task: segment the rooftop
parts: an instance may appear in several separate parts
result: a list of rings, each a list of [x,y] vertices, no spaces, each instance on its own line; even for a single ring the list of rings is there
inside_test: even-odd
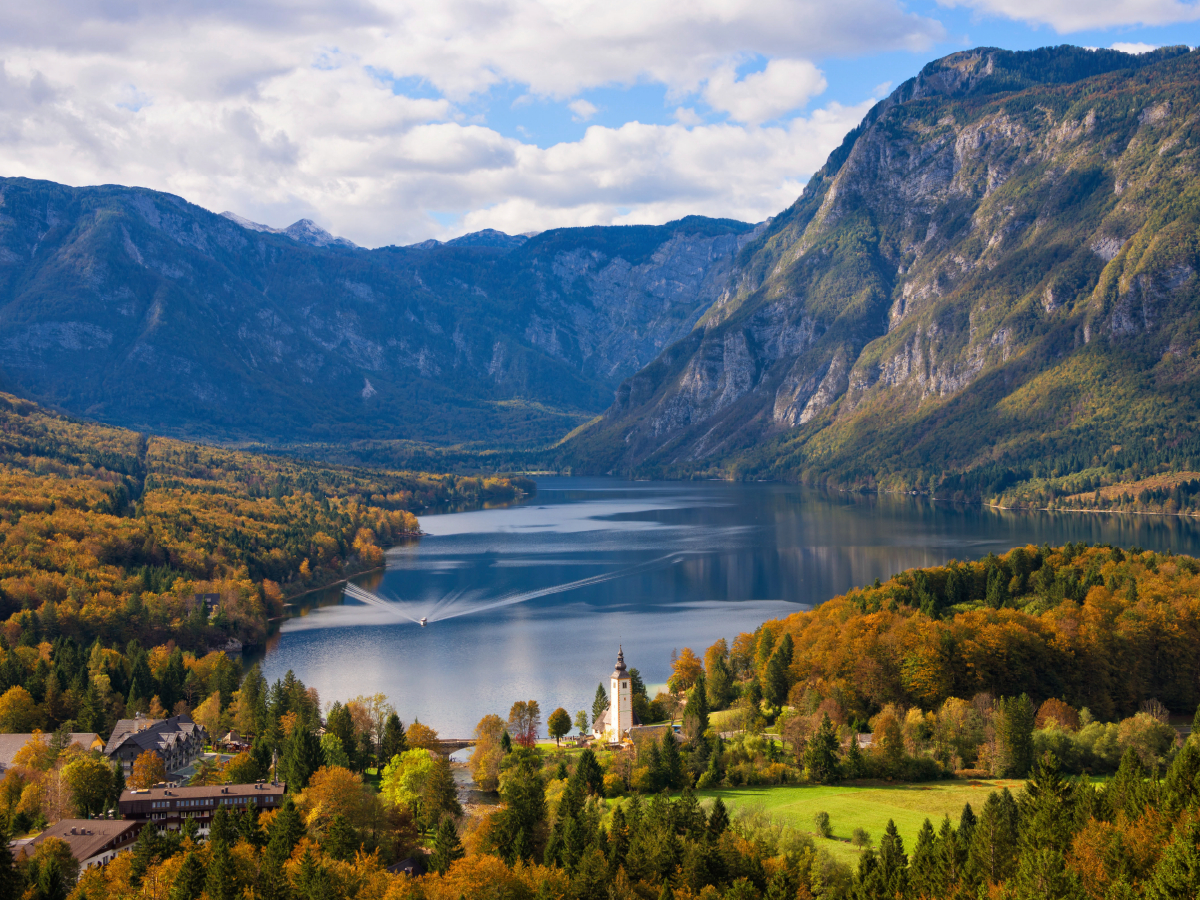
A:
[[[122,793],[120,799],[122,803],[140,800],[185,799],[227,796],[243,796],[247,795],[262,796],[271,795],[280,796],[284,794],[286,787],[284,783],[263,782],[248,784],[227,784],[187,787],[157,787],[140,790],[127,790]]]
[[[81,863],[100,852],[111,842],[120,842],[130,837],[140,829],[140,823],[127,820],[106,820],[64,819],[48,827],[27,845],[30,851],[47,838],[55,837],[60,838],[67,842],[75,859]]]

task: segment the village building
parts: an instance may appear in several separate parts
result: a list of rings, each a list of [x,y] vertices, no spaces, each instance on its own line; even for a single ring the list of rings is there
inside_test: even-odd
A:
[[[623,648],[619,648],[616,665],[610,679],[610,703],[607,709],[593,724],[593,736],[597,740],[613,744],[622,743],[628,736],[630,729],[641,724],[633,709],[632,679],[626,666],[623,655]]]
[[[49,838],[60,838],[67,843],[81,871],[89,867],[106,865],[120,853],[132,849],[143,823],[132,821],[96,819],[63,819],[49,826],[19,850],[18,855],[32,856],[39,844]]]
[[[141,790],[127,790],[122,793],[118,803],[119,814],[126,820],[152,823],[161,830],[175,830],[180,828],[185,818],[196,818],[201,832],[206,834],[217,809],[223,808],[235,813],[240,813],[252,804],[260,810],[273,810],[282,805],[286,785],[279,783],[260,782],[252,784],[235,784],[189,787],[158,787]]]
[[[0,777],[12,766],[15,755],[35,737],[34,733],[17,733],[15,734],[0,734]],[[69,733],[67,746],[76,745],[85,751],[98,750],[103,750],[104,743],[97,733]],[[49,744],[54,737],[54,733],[40,733],[36,736]]]
[[[163,719],[149,719],[139,714],[135,719],[123,719],[118,721],[104,750],[105,755],[111,759],[120,761],[127,777],[131,774],[134,761],[143,753],[149,751],[156,753],[163,761],[166,772],[171,773],[185,768],[201,756],[209,740],[206,729],[196,723],[186,714]]]

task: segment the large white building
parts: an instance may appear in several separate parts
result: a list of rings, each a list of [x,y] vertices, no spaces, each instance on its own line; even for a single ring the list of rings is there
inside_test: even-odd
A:
[[[623,658],[623,649],[619,648],[616,665],[610,679],[610,703],[608,708],[593,724],[593,735],[595,739],[613,743],[620,743],[627,737],[630,728],[641,724],[632,708],[632,680]]]

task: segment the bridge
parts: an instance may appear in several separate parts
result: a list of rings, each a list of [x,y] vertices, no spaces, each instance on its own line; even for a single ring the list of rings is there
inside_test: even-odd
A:
[[[433,749],[437,752],[442,755],[448,756],[455,752],[476,745],[476,739],[462,739],[440,738]]]

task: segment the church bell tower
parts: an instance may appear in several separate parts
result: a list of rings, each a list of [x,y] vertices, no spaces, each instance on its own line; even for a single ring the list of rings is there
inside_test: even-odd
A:
[[[626,735],[633,724],[631,679],[623,657],[623,648],[619,648],[616,665],[611,677],[610,703],[607,740],[612,743],[619,743]]]

